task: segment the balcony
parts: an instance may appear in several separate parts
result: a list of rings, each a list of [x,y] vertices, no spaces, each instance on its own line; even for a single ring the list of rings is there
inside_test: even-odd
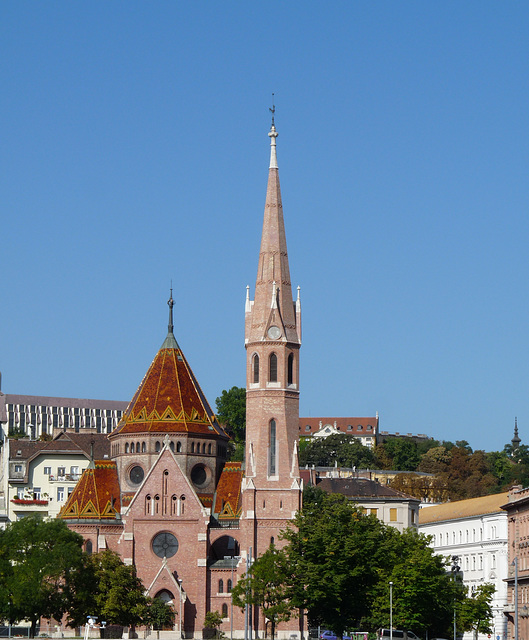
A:
[[[19,498],[15,498],[10,501],[14,504],[18,505],[43,506],[47,506],[50,500],[46,499],[29,499]]]
[[[69,481],[76,482],[80,479],[81,475],[80,473],[76,474],[53,475],[50,475],[49,478],[50,482],[67,482]]]

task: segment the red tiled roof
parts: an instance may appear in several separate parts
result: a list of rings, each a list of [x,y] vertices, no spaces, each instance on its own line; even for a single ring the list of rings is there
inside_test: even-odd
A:
[[[420,500],[386,485],[381,484],[375,481],[363,478],[323,478],[317,483],[317,487],[329,493],[339,493],[344,495],[351,499],[357,498],[361,500],[364,498],[381,498],[385,500],[409,500],[418,502],[419,504]]]
[[[59,514],[59,517],[68,520],[115,520],[119,518],[120,510],[120,492],[116,462],[108,460],[98,460],[85,470],[71,495]]]
[[[241,504],[241,486],[243,474],[241,462],[227,462],[224,467],[217,486],[215,503],[213,513],[217,516],[219,520],[239,518],[241,514],[242,505]]]
[[[204,435],[225,435],[218,423],[191,369],[180,348],[162,348],[158,352],[118,426],[110,435],[111,439],[119,434],[152,432],[161,433],[171,433],[188,432]]]
[[[372,417],[299,417],[299,428],[300,436],[309,436],[328,426],[335,428],[339,431],[353,435],[372,436],[378,432],[379,418],[375,416]]]

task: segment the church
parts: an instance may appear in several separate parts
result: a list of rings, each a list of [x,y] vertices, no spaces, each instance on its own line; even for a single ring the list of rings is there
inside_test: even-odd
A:
[[[277,133],[273,116],[270,132],[270,162],[262,234],[254,296],[252,301],[248,287],[245,306],[245,329],[247,406],[245,463],[226,461],[228,438],[218,422],[173,332],[173,292],[169,299],[168,333],[115,430],[109,434],[110,457],[92,460],[58,516],[84,537],[86,551],[115,550],[127,564],[134,564],[150,596],[170,602],[175,612],[175,628],[187,638],[201,637],[205,613],[218,610],[224,618],[223,631],[235,637],[244,637],[245,614],[231,605],[231,588],[253,560],[274,542],[301,505],[302,491],[298,462],[299,408],[299,351],[301,343],[301,310],[299,288],[294,300],[291,285],[276,152]],[[278,637],[299,637],[302,622],[295,619],[279,627]],[[260,610],[252,611],[254,634],[264,637],[265,621]]]

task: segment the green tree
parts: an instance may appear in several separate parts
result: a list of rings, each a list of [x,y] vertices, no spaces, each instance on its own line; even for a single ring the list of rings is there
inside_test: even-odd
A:
[[[270,631],[272,640],[274,640],[276,627],[279,622],[289,620],[293,613],[293,607],[289,586],[292,582],[285,553],[271,545],[267,551],[255,560],[248,573],[236,583],[232,591],[232,600],[234,605],[244,609],[245,605],[256,605],[261,607],[265,617],[270,623]]]
[[[395,534],[386,532],[386,527],[373,516],[365,516],[350,504],[344,496],[337,494],[329,495],[317,488],[305,493],[304,506],[284,534],[289,545],[284,549],[295,578],[291,585],[291,602],[293,606],[307,609],[311,622],[334,630],[340,638],[344,631],[358,625],[366,617],[371,605],[373,587],[377,584],[380,567],[384,565],[384,540]]]
[[[488,634],[492,633],[491,624],[493,613],[491,605],[495,589],[494,585],[487,583],[477,587],[477,588],[470,596],[465,597],[460,601],[457,612],[457,626],[460,631],[473,631],[476,639],[477,640],[479,633],[484,634]]]
[[[391,469],[405,471],[415,471],[420,461],[420,457],[416,442],[407,438],[393,437],[385,439],[384,443],[377,447],[377,455],[380,456],[383,450],[385,457],[391,459]]]
[[[135,567],[131,565],[125,565],[117,554],[109,550],[87,556],[84,569],[77,591],[75,606],[70,612],[69,623],[75,626],[83,623],[87,613],[93,614],[110,624],[133,626],[140,623],[148,617],[149,601],[144,592],[144,587],[141,581],[137,576]]]
[[[223,622],[223,618],[220,612],[214,611],[210,611],[205,614],[204,623],[204,628],[214,630],[215,634],[215,638],[217,638],[220,640],[226,636],[220,629]]]
[[[333,465],[363,468],[373,468],[375,465],[375,458],[373,452],[367,447],[363,446],[359,440],[353,436],[345,434],[334,434],[324,438],[314,438],[300,449],[299,458],[299,462],[300,466],[310,465],[321,466],[335,466]]]
[[[147,598],[146,608],[143,620],[144,623],[151,626],[155,629],[159,630],[174,623],[175,614],[170,605],[162,600],[161,598]]]
[[[397,529],[385,525],[372,515],[367,516],[351,505],[344,496],[326,493],[311,486],[304,494],[303,508],[284,534],[288,544],[284,550],[291,568],[290,599],[293,606],[307,609],[311,623],[333,629],[340,638],[345,630],[359,628],[372,630],[389,625],[389,581],[394,583],[394,621],[418,632],[429,630],[431,635],[444,636],[452,618],[455,590],[447,573],[445,559],[433,553],[428,538],[410,530],[400,533]]]
[[[34,637],[37,623],[40,617],[60,619],[73,605],[75,594],[75,586],[83,569],[82,537],[69,529],[63,521],[57,519],[44,521],[35,516],[29,516],[8,525],[5,530],[0,530],[0,592],[2,596],[0,607],[1,616],[8,619],[13,623],[26,618],[31,622],[30,635]]]
[[[246,428],[246,389],[233,386],[229,391],[223,390],[221,396],[216,398],[217,420],[222,424],[226,431],[233,439],[233,444],[230,458],[234,460],[242,460],[244,456],[245,428]]]
[[[429,544],[429,538],[409,529],[395,536],[385,547],[387,555],[387,562],[380,574],[380,580],[374,589],[373,605],[367,623],[373,628],[389,626],[389,582],[393,582],[393,621],[396,628],[410,629],[421,635],[441,635],[445,637],[453,619],[453,611],[454,601],[463,596],[458,585],[454,585],[447,570],[447,559],[435,554]]]

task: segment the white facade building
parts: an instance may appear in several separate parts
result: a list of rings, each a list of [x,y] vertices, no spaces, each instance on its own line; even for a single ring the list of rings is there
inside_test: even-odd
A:
[[[419,515],[419,531],[432,537],[432,546],[437,554],[449,557],[457,556],[464,584],[469,588],[469,593],[476,587],[485,583],[492,583],[496,589],[492,605],[494,616],[493,624],[494,640],[505,640],[507,636],[507,620],[503,612],[504,606],[507,602],[507,585],[505,581],[508,574],[508,532],[507,513],[500,508],[508,501],[508,492],[494,495],[447,503],[441,505],[421,508]],[[466,632],[464,640],[472,640],[474,636],[471,632]],[[479,640],[488,640],[488,636],[480,633]]]

